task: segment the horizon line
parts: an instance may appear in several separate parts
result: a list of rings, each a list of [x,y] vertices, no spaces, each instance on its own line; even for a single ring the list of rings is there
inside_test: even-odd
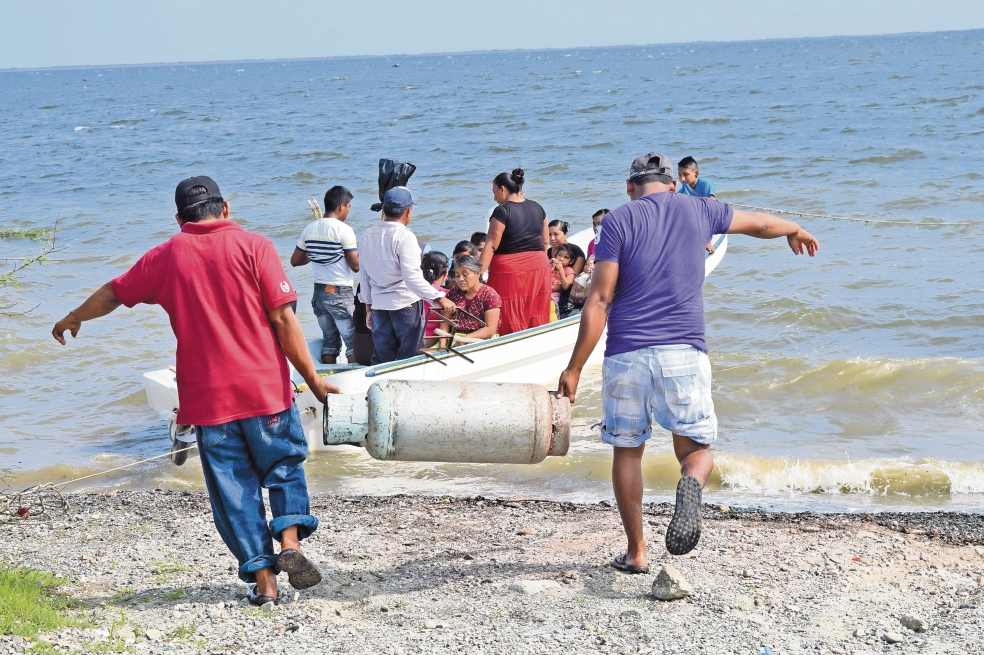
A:
[[[212,65],[319,61],[341,59],[362,59],[408,57],[420,57],[535,52],[552,52],[572,50],[592,50],[608,48],[619,48],[744,43],[851,38],[891,37],[904,36],[920,36],[938,34],[955,34],[979,31],[984,31],[984,27],[959,30],[943,30],[927,32],[903,32],[895,33],[826,35],[822,36],[778,37],[748,39],[669,42],[638,44],[622,44],[537,48],[524,48],[408,53],[340,55],[330,55],[314,57],[283,57],[221,60],[171,61],[132,63],[60,65],[50,66],[0,68],[0,73],[77,70],[107,68],[123,68],[169,66]]]

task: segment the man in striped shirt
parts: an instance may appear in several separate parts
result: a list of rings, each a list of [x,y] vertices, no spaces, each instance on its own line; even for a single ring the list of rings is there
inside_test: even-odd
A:
[[[353,273],[359,271],[359,258],[355,233],[345,222],[349,214],[353,195],[344,186],[334,186],[324,195],[325,215],[308,225],[302,234],[291,258],[291,265],[295,267],[312,263],[315,283],[312,307],[323,333],[323,342],[321,356],[322,364],[336,364],[344,340],[347,359],[354,362],[353,343],[355,328],[353,317],[354,307]]]

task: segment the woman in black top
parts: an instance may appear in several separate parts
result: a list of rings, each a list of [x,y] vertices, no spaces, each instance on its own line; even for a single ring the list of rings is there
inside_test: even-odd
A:
[[[545,252],[549,244],[547,217],[542,207],[536,202],[525,199],[523,191],[524,173],[522,169],[516,169],[509,173],[501,173],[493,180],[493,194],[498,205],[491,215],[485,246],[481,258],[482,271],[489,270],[488,284],[501,296],[502,304],[498,334],[503,335],[549,323],[552,282],[552,268]]]

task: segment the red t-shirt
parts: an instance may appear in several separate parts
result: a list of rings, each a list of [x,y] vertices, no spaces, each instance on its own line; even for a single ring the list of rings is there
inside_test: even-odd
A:
[[[186,222],[180,233],[145,254],[128,271],[111,282],[116,297],[129,308],[139,303],[158,304],[167,312],[177,342],[176,365],[179,400],[178,423],[205,426],[281,412],[292,405],[293,395],[287,361],[268,319],[267,312],[298,299],[282,267],[274,245],[267,237],[246,231],[229,219],[199,224]]]

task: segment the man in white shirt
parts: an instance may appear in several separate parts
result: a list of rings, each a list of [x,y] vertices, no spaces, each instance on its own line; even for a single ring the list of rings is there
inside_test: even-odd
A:
[[[355,330],[353,318],[354,306],[353,273],[359,271],[359,256],[354,231],[344,223],[349,214],[353,195],[344,186],[334,186],[324,195],[325,216],[309,224],[303,232],[291,258],[291,265],[295,267],[312,263],[315,283],[312,306],[323,335],[321,362],[327,364],[336,364],[344,340],[347,360],[353,361],[353,341]]]
[[[386,192],[383,199],[383,220],[369,228],[361,238],[360,300],[367,305],[367,324],[372,330],[375,353],[372,358],[373,365],[412,357],[418,353],[424,331],[426,318],[423,299],[434,300],[445,310],[452,310],[456,306],[425,280],[421,268],[421,251],[415,235],[407,228],[415,203],[407,187],[394,187]]]

